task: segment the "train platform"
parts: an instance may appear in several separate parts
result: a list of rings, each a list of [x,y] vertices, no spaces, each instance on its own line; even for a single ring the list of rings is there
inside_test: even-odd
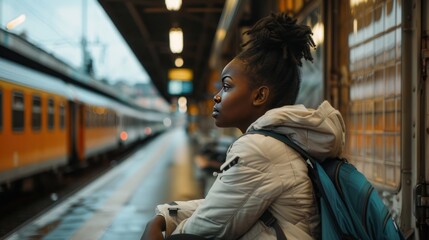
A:
[[[169,202],[173,200],[184,200],[201,198],[201,191],[195,173],[195,168],[193,162],[193,147],[189,138],[185,131],[179,127],[161,134],[144,145],[125,160],[97,179],[68,198],[41,215],[29,221],[6,239],[62,239],[91,240],[100,239],[104,240],[117,239],[140,239],[147,222],[154,214],[155,206],[160,203]]]

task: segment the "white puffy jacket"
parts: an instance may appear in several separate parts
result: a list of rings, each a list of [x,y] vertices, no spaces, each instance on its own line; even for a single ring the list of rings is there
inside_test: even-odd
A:
[[[222,173],[220,173],[205,199],[190,201],[177,202],[177,207],[166,204],[157,206],[157,214],[165,216],[167,225],[166,236],[178,233],[189,233],[199,235],[211,239],[277,239],[273,228],[265,226],[258,218],[268,209],[277,220],[288,240],[295,239],[304,240],[317,238],[319,234],[319,216],[311,182],[307,174],[307,167],[301,156],[285,144],[271,137],[267,137],[259,134],[245,134],[233,143],[228,151],[226,161],[221,167]],[[258,129],[267,129],[287,135],[312,155],[322,160],[326,158],[340,155],[344,144],[345,127],[341,114],[326,101],[321,104],[317,110],[306,108],[302,105],[285,106],[280,108],[272,109],[255,121],[247,130]],[[178,208],[177,214],[169,214],[168,208]],[[232,162],[238,162],[231,167],[227,167]]]

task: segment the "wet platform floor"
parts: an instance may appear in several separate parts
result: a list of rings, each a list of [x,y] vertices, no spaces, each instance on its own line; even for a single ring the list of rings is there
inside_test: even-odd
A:
[[[193,156],[191,143],[183,129],[177,128],[164,133],[142,146],[139,150],[130,155],[127,159],[99,178],[50,210],[31,221],[6,239],[64,239],[93,240],[140,239],[146,224],[154,216],[154,209],[157,204],[177,200],[183,200],[201,198],[200,190],[195,177],[192,161]]]

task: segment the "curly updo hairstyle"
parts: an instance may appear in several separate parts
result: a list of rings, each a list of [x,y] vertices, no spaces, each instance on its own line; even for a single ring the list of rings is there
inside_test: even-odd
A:
[[[313,60],[310,49],[315,48],[315,44],[311,36],[312,32],[309,26],[297,24],[297,20],[289,16],[285,13],[273,14],[261,19],[249,30],[243,33],[249,35],[249,40],[242,45],[243,49],[236,57],[244,63],[251,79],[251,87],[266,85],[270,87],[270,92],[273,96],[270,106],[272,108],[279,107],[286,105],[294,104],[298,95],[300,84],[300,68],[302,65],[301,58],[311,61]]]

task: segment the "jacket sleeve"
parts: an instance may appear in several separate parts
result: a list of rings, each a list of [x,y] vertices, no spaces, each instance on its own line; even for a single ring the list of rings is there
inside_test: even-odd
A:
[[[275,171],[272,171],[272,165],[266,157],[260,147],[261,141],[253,136],[245,135],[237,140],[232,146],[227,154],[227,158],[224,166],[231,166],[220,174],[211,188],[205,200],[190,217],[179,225],[174,233],[187,233],[199,235],[212,239],[234,239],[238,238],[248,231],[254,225],[276,197],[282,192],[281,180],[275,175]],[[234,160],[238,160],[235,165],[229,163],[234,162]]]
[[[205,200],[203,198],[198,200],[184,201],[177,201],[170,203],[162,204],[157,206],[155,211],[156,215],[160,215],[164,217],[166,222],[166,226],[165,235],[166,237],[170,236],[180,222],[190,217],[198,206]]]

